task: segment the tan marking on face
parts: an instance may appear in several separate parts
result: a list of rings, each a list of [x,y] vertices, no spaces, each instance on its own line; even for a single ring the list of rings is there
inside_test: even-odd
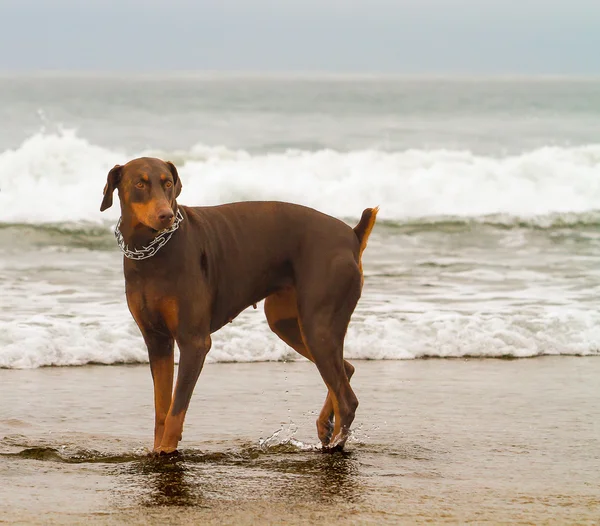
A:
[[[172,210],[173,207],[162,187],[163,183],[170,188],[173,184],[164,183],[170,178],[169,172],[165,172],[164,163],[157,160],[147,159],[136,159],[128,163],[123,167],[122,180],[119,189],[122,208],[126,208],[130,213],[126,215],[132,219],[134,224],[139,223],[157,230],[162,230],[166,226],[157,216],[168,208]],[[155,183],[151,189],[150,186],[153,182]],[[140,191],[145,192],[140,195]],[[139,183],[140,187],[136,188]]]
[[[129,208],[138,222],[142,224],[150,227],[156,230],[161,230],[165,225],[161,223],[158,217],[161,212],[167,209],[172,209],[169,202],[165,199],[160,200],[150,199],[145,202],[129,202]]]
[[[130,203],[130,207],[136,219],[141,223],[148,226],[154,227],[156,220],[153,220],[153,213],[152,207],[149,206],[149,203]]]

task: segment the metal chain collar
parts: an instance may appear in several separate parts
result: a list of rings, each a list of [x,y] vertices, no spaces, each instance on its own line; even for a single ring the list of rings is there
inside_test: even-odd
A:
[[[161,230],[155,238],[150,243],[150,244],[139,249],[131,250],[124,241],[123,236],[120,230],[121,219],[120,217],[115,229],[115,235],[118,245],[125,257],[134,260],[140,260],[147,259],[155,255],[170,239],[173,234],[179,227],[184,218],[180,210],[177,210],[176,218],[172,226],[167,229]]]

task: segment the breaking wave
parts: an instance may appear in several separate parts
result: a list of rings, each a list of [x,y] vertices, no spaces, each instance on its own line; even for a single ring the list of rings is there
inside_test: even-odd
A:
[[[59,224],[85,222],[100,223],[114,221],[118,215],[116,207],[101,215],[99,208],[106,175],[111,167],[141,155],[152,155],[175,161],[183,181],[182,204],[209,205],[240,200],[281,200],[301,203],[343,218],[357,218],[366,206],[381,205],[381,220],[403,224],[435,224],[451,222],[480,222],[508,226],[563,226],[600,223],[600,144],[569,148],[547,147],[512,156],[498,158],[478,156],[466,151],[430,150],[410,150],[392,153],[374,150],[341,152],[330,150],[258,154],[216,146],[196,145],[188,151],[115,151],[93,144],[70,130],[58,133],[33,135],[18,148],[0,153],[0,223]]]

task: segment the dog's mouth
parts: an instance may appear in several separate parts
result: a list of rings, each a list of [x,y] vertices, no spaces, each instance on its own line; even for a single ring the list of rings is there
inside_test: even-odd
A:
[[[140,222],[137,228],[147,228],[154,237],[162,233],[172,227],[175,220],[168,222],[168,224],[162,223],[158,221],[153,223],[147,222]]]
[[[174,216],[167,220],[162,220],[158,217],[151,221],[147,221],[146,224],[153,234],[159,234],[172,227],[175,222],[175,218]]]
[[[152,234],[157,236],[167,231],[172,225],[168,225],[170,226],[163,227],[159,229],[153,227],[149,227],[151,231]]]

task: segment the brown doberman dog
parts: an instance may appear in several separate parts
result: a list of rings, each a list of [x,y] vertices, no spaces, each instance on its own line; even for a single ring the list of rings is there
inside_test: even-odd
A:
[[[363,283],[361,256],[376,220],[378,208],[367,208],[354,229],[339,220],[307,207],[283,202],[243,202],[207,207],[179,207],[176,200],[183,186],[173,163],[151,158],[139,158],[109,170],[100,211],[112,206],[114,189],[118,189],[122,216],[115,232],[123,251],[127,303],[147,345],[154,387],[155,413],[154,454],[174,453],[182,436],[185,415],[196,383],[211,345],[211,334],[233,320],[240,312],[266,298],[264,308],[270,328],[286,343],[303,356],[315,363],[328,389],[327,397],[317,421],[318,436],[325,450],[340,450],[346,442],[359,403],[349,383],[355,368],[343,358],[343,345],[349,321],[361,294]],[[173,393],[174,341],[180,348],[180,359],[176,385]]]

